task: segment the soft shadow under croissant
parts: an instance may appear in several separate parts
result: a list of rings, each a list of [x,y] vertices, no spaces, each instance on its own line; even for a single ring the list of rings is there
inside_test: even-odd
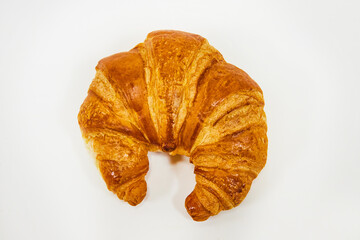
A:
[[[114,192],[121,199],[132,205],[137,205],[144,199],[147,189],[145,176],[149,168],[147,151],[165,151],[172,155],[179,154],[188,156],[195,167],[196,185],[192,193],[186,198],[185,205],[190,216],[197,221],[202,221],[224,210],[230,209],[240,204],[247,194],[253,181],[265,165],[267,154],[267,129],[263,95],[259,86],[242,70],[226,62],[218,51],[208,44],[207,40],[198,35],[177,31],[156,31],[149,34],[146,40],[128,52],[119,53],[103,59],[98,63],[96,75],[90,86],[87,97],[81,107],[78,118],[83,137],[95,153],[97,165],[110,191]]]

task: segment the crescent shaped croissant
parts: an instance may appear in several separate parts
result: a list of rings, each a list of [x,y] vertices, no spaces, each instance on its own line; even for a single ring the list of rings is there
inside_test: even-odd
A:
[[[267,156],[267,129],[262,90],[244,71],[226,62],[218,51],[210,45],[206,39],[198,35],[177,31],[156,31],[148,34],[146,40],[129,51],[116,54],[100,60],[96,68],[96,75],[89,88],[88,95],[81,107],[78,118],[83,138],[95,154],[97,165],[109,190],[115,193],[121,199],[135,206],[144,199],[147,189],[145,178],[149,168],[147,153],[151,151],[165,151],[172,155],[179,154],[188,156],[195,167],[196,187],[185,200],[186,210],[195,221],[203,221],[223,210],[230,209],[240,204],[247,194],[253,181],[265,165]]]

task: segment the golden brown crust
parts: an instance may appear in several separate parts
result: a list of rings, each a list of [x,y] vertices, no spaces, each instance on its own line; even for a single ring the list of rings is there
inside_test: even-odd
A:
[[[96,68],[99,71],[103,72],[117,94],[122,97],[123,102],[125,103],[129,111],[134,117],[139,129],[150,142],[155,145],[159,144],[158,138],[152,121],[150,116],[148,103],[147,100],[147,88],[144,76],[144,66],[142,58],[136,50],[132,50],[134,51],[119,53],[103,59],[99,62]]]
[[[196,186],[193,192],[186,199],[185,206],[194,220],[201,221],[224,210],[230,209],[240,204],[248,192],[253,181],[266,163],[267,143],[266,130],[266,117],[263,110],[264,102],[261,89],[244,71],[226,62],[218,51],[208,44],[207,40],[198,35],[177,31],[157,31],[149,34],[146,40],[130,51],[116,54],[101,60],[96,68],[97,73],[89,89],[88,96],[81,107],[78,117],[83,137],[95,153],[98,167],[109,189],[131,205],[136,205],[142,201],[146,194],[145,176],[148,170],[147,151],[168,151],[171,155],[180,154],[187,155],[195,166]]]

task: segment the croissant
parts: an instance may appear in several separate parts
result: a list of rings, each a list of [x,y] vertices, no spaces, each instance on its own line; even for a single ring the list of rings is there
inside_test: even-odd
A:
[[[109,190],[115,193],[119,198],[134,206],[140,203],[146,195],[147,187],[145,176],[149,168],[147,153],[151,151],[161,151],[168,152],[172,155],[180,154],[190,157],[190,162],[195,165],[196,187],[184,202],[190,216],[196,221],[203,221],[223,210],[228,210],[240,204],[247,194],[253,181],[265,165],[267,156],[267,127],[262,90],[244,71],[226,62],[220,53],[201,36],[184,32],[171,30],[150,32],[145,41],[129,51],[116,54],[100,60],[96,68],[96,75],[89,88],[87,96],[80,109],[78,120],[84,140],[96,155],[96,163]]]

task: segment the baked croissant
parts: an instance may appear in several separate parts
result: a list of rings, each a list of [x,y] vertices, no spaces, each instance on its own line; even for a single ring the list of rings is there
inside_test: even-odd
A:
[[[149,168],[147,153],[151,151],[161,151],[189,156],[195,167],[196,185],[192,193],[186,198],[185,205],[188,212],[195,221],[203,221],[223,210],[230,209],[240,204],[247,194],[253,180],[265,165],[267,154],[267,129],[262,90],[244,71],[226,62],[218,51],[210,45],[206,39],[198,35],[177,31],[156,31],[148,34],[147,39],[128,52],[119,53],[100,60],[96,68],[96,75],[90,86],[87,97],[81,107],[78,118],[83,138],[95,153],[97,165],[109,190],[115,193],[121,199],[135,206],[144,199],[147,189],[145,176]]]

